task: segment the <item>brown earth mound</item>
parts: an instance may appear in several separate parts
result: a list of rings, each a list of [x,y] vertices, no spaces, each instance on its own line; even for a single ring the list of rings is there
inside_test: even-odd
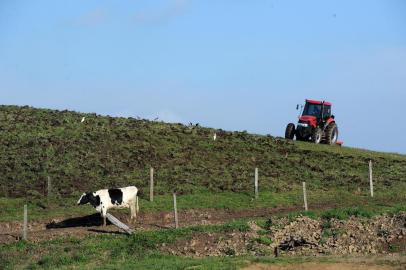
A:
[[[403,269],[398,266],[392,266],[366,265],[351,263],[316,263],[311,262],[307,263],[298,264],[280,265],[274,265],[256,264],[243,268],[243,270],[392,270]]]
[[[234,255],[241,255],[248,254],[257,256],[274,254],[280,256],[320,255],[327,254],[371,254],[397,252],[404,253],[406,249],[406,212],[393,216],[381,216],[370,219],[358,218],[353,217],[348,220],[316,220],[305,217],[299,217],[290,222],[287,218],[277,219],[269,229],[265,231],[253,222],[249,223],[251,230],[247,232],[213,233],[196,233],[189,239],[182,239],[170,245],[162,245],[161,250],[170,254],[196,257]]]

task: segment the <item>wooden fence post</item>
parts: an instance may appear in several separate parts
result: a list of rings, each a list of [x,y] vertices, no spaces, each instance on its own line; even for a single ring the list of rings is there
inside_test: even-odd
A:
[[[304,205],[305,211],[308,211],[307,197],[306,190],[306,183],[304,182],[302,182],[303,186],[303,191]]]
[[[154,181],[154,170],[151,166],[150,171],[150,200],[152,203],[153,199],[153,195]]]
[[[369,174],[370,188],[370,192],[372,198],[374,194],[373,193],[373,177],[372,160],[370,160],[369,163]]]
[[[133,232],[133,230],[127,226],[127,225],[123,223],[115,217],[109,213],[107,213],[106,217],[111,223],[119,228],[120,228],[125,231],[129,234],[132,234]]]
[[[50,198],[52,194],[52,185],[50,176],[47,176],[47,197]]]
[[[179,226],[178,221],[177,206],[176,196],[176,192],[174,192],[173,195],[174,211],[175,226],[176,230]]]
[[[258,168],[255,168],[255,178],[254,182],[255,188],[255,199],[258,199],[259,194],[258,193]]]
[[[25,203],[24,208],[24,215],[23,230],[23,234],[22,238],[25,242],[27,239],[27,231],[28,215],[27,206]]]

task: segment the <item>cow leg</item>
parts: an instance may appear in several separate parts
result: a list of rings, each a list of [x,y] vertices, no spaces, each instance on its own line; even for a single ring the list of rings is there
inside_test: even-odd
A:
[[[103,227],[106,227],[106,220],[107,210],[104,205],[102,208],[103,225]]]

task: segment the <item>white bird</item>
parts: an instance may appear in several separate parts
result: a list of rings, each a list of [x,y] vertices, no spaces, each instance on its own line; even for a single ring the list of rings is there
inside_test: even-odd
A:
[[[214,142],[215,141],[217,136],[216,137],[216,133],[214,133],[213,138]]]
[[[81,122],[82,124],[85,120],[85,117],[82,117]]]

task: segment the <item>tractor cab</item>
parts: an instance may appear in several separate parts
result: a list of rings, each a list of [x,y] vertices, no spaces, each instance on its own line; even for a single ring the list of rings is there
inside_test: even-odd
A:
[[[323,125],[324,125],[328,122],[329,123],[334,120],[334,115],[331,114],[331,106],[332,104],[330,102],[310,100],[306,100],[304,107],[302,106],[303,110],[301,115],[299,118],[299,123],[309,123],[312,127],[316,127],[318,124]]]
[[[296,127],[293,123],[289,123],[285,132],[285,138],[290,139],[296,138],[297,140],[308,141],[312,141],[316,143],[320,143],[333,144],[337,143],[338,133],[338,129],[331,111],[332,104],[330,102],[313,100],[306,100],[304,105],[301,106],[302,112]],[[296,108],[299,109],[299,104]]]

